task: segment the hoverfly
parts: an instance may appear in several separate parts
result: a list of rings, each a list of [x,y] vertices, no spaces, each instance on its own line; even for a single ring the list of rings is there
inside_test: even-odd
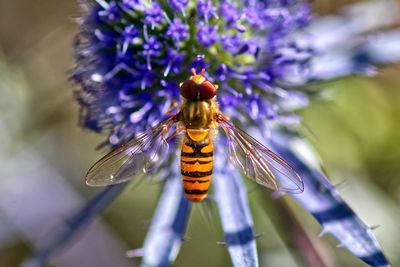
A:
[[[218,126],[222,127],[227,136],[229,157],[233,165],[241,169],[248,178],[267,188],[293,193],[302,192],[304,188],[302,180],[295,170],[284,160],[245,132],[231,123],[229,119],[220,112],[216,99],[217,86],[212,83],[204,77],[205,68],[198,75],[193,68],[191,78],[180,84],[180,92],[183,102],[178,112],[162,122],[107,154],[91,167],[86,176],[86,184],[93,186],[105,186],[128,181],[133,177],[141,176],[158,166],[168,152],[168,140],[177,135],[184,134],[181,152],[181,169],[184,191],[187,198],[194,202],[199,202],[207,196],[213,170],[213,142]],[[169,133],[175,124],[176,129]]]

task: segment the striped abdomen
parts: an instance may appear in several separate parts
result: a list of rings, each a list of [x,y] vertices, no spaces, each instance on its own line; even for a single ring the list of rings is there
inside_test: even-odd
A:
[[[181,170],[184,190],[187,197],[190,201],[197,202],[203,200],[207,195],[211,180],[213,165],[213,151],[212,140],[210,140],[208,129],[204,130],[187,129],[185,138],[182,145],[181,160]]]

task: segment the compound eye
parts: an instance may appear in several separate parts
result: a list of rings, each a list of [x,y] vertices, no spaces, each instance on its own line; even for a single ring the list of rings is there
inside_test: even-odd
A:
[[[181,96],[187,99],[194,100],[198,97],[197,96],[198,93],[195,87],[196,87],[196,84],[191,80],[186,80],[179,88]]]
[[[213,98],[216,94],[217,89],[216,88],[210,81],[207,80],[205,81],[199,85],[198,84],[198,88],[200,95],[200,99],[209,99]]]

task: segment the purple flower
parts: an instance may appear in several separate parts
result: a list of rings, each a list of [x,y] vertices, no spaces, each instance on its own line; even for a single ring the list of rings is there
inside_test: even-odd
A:
[[[148,70],[151,70],[151,57],[156,57],[160,55],[161,53],[162,46],[158,40],[155,37],[151,36],[153,37],[148,38],[143,45],[143,49],[142,53],[144,57],[145,55]]]
[[[120,18],[120,12],[118,6],[115,1],[112,1],[108,3],[108,4],[105,8],[105,9],[99,12],[99,16],[103,17],[107,20],[110,21],[114,21]]]
[[[138,6],[141,1],[139,0],[122,0],[122,4],[125,8],[130,9],[132,9]]]
[[[260,30],[265,29],[263,28],[268,27],[268,23],[267,25],[266,22],[269,23],[269,20],[266,14],[271,13],[274,11],[268,11],[268,13],[264,14],[261,13],[257,11],[257,7],[249,7],[244,10],[244,14],[245,20],[250,26]]]
[[[136,27],[132,25],[128,25],[123,31],[122,35],[123,39],[124,42],[131,43],[133,42],[135,38],[139,37],[139,33],[138,29],[134,28]]]
[[[238,11],[238,4],[229,1],[225,1],[221,3],[220,12],[222,17],[223,16],[228,27],[232,25],[236,24],[240,17],[240,13]]]
[[[208,25],[209,18],[214,17],[218,17],[217,13],[217,9],[213,4],[211,0],[199,0],[197,3],[197,10],[200,16],[204,18],[205,21]]]
[[[162,16],[162,11],[160,6],[157,2],[153,2],[151,6],[147,8],[146,7],[144,21],[147,25],[150,25],[152,29],[157,25],[159,25],[161,22],[163,17]]]
[[[181,12],[184,12],[184,10],[187,6],[189,2],[188,0],[170,0],[169,2],[172,8]]]
[[[164,77],[166,77],[170,74],[168,73],[171,72],[174,74],[178,74],[179,73],[181,69],[181,65],[184,59],[184,57],[180,55],[181,54],[177,51],[173,49],[168,49],[165,59],[166,66],[163,73]],[[177,88],[176,85],[176,83],[170,82],[170,84],[175,84],[175,88]],[[178,94],[176,94],[175,97],[178,97]],[[179,90],[175,91],[178,92],[178,91]]]
[[[174,19],[172,23],[169,25],[168,30],[165,35],[173,39],[177,42],[179,42],[185,40],[187,37],[188,39],[188,29],[187,25],[182,23],[178,18]]]
[[[197,33],[197,38],[200,43],[201,44],[205,47],[207,48],[213,44],[218,40],[218,36],[217,31],[218,26],[209,26],[201,23]]]
[[[161,54],[162,45],[160,43],[157,39],[158,38],[151,36],[153,37],[148,38],[144,44],[143,45],[143,52],[142,52],[144,56],[157,56]]]
[[[229,35],[225,35],[221,36],[221,43],[225,50],[233,54],[234,54],[240,51],[240,49],[243,45],[243,38],[238,34],[227,34]]]

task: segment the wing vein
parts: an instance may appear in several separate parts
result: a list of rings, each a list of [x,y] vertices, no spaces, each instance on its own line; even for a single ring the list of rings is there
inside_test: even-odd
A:
[[[228,150],[232,163],[241,169],[248,178],[264,186],[274,190],[279,190],[287,192],[296,193],[302,192],[304,188],[302,180],[295,170],[284,160],[241,129],[235,126],[226,118],[221,113],[217,118],[217,122],[222,126],[227,136],[228,144]]]

